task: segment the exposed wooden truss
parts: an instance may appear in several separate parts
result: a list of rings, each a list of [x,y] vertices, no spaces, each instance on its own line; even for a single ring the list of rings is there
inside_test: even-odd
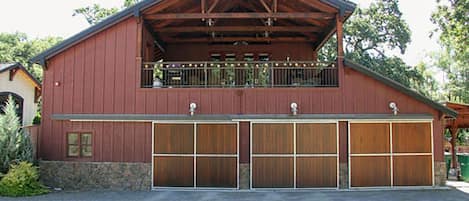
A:
[[[231,13],[176,13],[154,14],[146,15],[144,19],[151,20],[162,20],[171,19],[176,20],[199,19],[243,19],[266,18],[275,18],[282,19],[280,18],[291,19],[296,19],[300,18],[309,19],[317,19],[324,20],[333,19],[334,15],[319,12],[297,13],[290,12],[276,13],[255,13],[251,12],[241,13],[236,13]]]
[[[171,43],[197,43],[224,42],[235,42],[239,41],[252,42],[310,42],[315,40],[315,38],[299,37],[277,37],[273,38],[267,37],[223,37],[209,38],[203,37],[205,38],[165,38],[165,41]]]
[[[163,33],[180,33],[203,32],[262,32],[266,31],[273,32],[318,32],[322,30],[321,28],[309,26],[218,26],[212,27],[190,26],[178,26],[176,27],[166,27],[158,29],[157,31]]]
[[[231,42],[235,41],[258,42],[273,42],[277,41],[290,42],[307,42],[315,46],[321,43],[323,37],[327,37],[332,25],[336,25],[335,21],[336,15],[339,11],[335,8],[315,0],[282,1],[276,0],[193,0],[189,1],[185,0],[169,0],[163,2],[152,8],[147,9],[142,16],[145,20],[150,22],[151,26],[164,42],[171,43],[194,42]]]

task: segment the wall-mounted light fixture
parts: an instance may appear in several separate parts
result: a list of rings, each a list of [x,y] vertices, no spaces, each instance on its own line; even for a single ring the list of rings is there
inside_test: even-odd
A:
[[[57,82],[54,82],[54,86],[56,86],[56,87],[60,86],[60,82],[59,81],[55,81]]]
[[[292,102],[290,106],[292,114],[293,115],[297,115],[298,111],[298,104],[294,102]]]
[[[189,108],[190,115],[193,116],[197,107],[197,104],[195,103],[190,103]]]
[[[391,109],[394,115],[398,115],[397,114],[399,110],[396,103],[394,102],[390,102],[389,105],[390,110]]]

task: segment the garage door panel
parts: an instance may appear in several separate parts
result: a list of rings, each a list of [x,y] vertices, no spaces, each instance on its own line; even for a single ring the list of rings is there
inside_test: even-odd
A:
[[[431,123],[393,123],[393,153],[432,153],[431,146]]]
[[[237,188],[237,158],[217,157],[198,157],[196,163],[197,161],[197,187],[214,187]]]
[[[395,186],[432,186],[432,156],[393,156],[393,174],[394,182],[393,180]]]
[[[190,154],[194,153],[194,124],[157,124],[155,128],[154,137],[154,154]]]
[[[194,179],[193,172],[194,174],[193,168],[194,162],[193,157],[154,157],[154,186],[161,187],[192,187],[194,184],[193,177]]]
[[[351,187],[368,187],[389,186],[391,185],[390,168],[390,156],[359,156],[361,157],[355,156],[357,157],[351,157],[350,166],[351,164]]]
[[[256,123],[252,125],[252,152],[255,154],[293,154],[293,124],[288,123]]]
[[[350,150],[351,154],[359,154],[382,153],[390,153],[390,127],[388,123],[350,123]]]
[[[298,123],[296,126],[297,131],[296,132],[297,150],[297,154],[335,154],[337,151],[337,125],[334,123]]]
[[[197,124],[197,154],[237,154],[237,124]]]
[[[337,187],[337,157],[298,157],[296,162],[297,168],[296,176],[297,188],[312,188]]]
[[[253,188],[293,188],[293,177],[294,173],[293,166],[293,157],[281,157],[277,158],[265,157],[256,157],[252,159],[252,180]]]

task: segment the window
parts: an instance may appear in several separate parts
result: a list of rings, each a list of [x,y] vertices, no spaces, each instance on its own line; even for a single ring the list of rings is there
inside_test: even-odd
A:
[[[72,132],[67,134],[67,156],[70,157],[92,157],[92,134],[90,133],[84,133]]]

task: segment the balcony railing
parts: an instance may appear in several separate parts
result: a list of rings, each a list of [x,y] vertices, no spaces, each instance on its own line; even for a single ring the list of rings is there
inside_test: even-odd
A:
[[[223,62],[160,62],[144,63],[142,67],[142,75],[141,84],[143,88],[243,88],[266,87],[338,87],[338,71],[335,63],[323,63],[308,61],[241,61],[225,61]]]

